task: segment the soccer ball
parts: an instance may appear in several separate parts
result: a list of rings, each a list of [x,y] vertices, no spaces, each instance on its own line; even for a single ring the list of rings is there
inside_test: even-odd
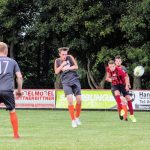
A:
[[[136,68],[135,66],[134,72],[134,76],[139,77],[141,77],[144,73],[144,67],[142,66],[137,66]]]

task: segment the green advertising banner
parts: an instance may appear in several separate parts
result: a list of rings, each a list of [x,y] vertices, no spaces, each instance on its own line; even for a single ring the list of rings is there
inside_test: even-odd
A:
[[[112,94],[110,90],[82,90],[82,108],[85,109],[114,109],[116,105],[116,103],[114,97],[113,98]],[[64,94],[64,91],[62,90],[57,90],[56,93],[56,108],[68,108],[67,100]],[[74,103],[75,101],[75,96],[74,98]]]

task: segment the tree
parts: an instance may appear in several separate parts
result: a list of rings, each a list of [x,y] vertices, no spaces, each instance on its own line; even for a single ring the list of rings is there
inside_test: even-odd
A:
[[[24,88],[54,88],[54,83],[60,87],[60,78],[55,76],[53,68],[54,60],[58,55],[57,48],[64,46],[70,47],[70,53],[79,61],[79,74],[81,77],[82,87],[87,88],[110,88],[109,84],[105,83],[105,68],[109,59],[114,59],[115,55],[122,55],[124,63],[128,67],[132,82],[133,74],[133,68],[137,65],[143,65],[146,71],[144,76],[141,78],[141,87],[148,88],[145,83],[149,81],[149,51],[150,45],[149,38],[149,23],[150,19],[149,6],[149,0],[142,1],[124,0],[69,0],[71,1],[63,0],[42,0],[33,1],[23,0],[0,0],[0,32],[1,30],[0,40],[1,40],[9,44],[10,48],[10,56],[18,60],[25,79]],[[135,87],[139,88],[140,84],[135,84],[139,87]]]
[[[124,16],[122,16],[122,18],[120,22],[120,26],[122,30],[122,32],[125,32],[124,37],[127,41],[125,44],[125,49],[128,60],[129,70],[130,68],[130,73],[133,72],[134,67],[138,65],[143,65],[145,69],[145,74],[143,77],[143,81],[149,73],[150,71],[149,64],[150,66],[150,36],[149,38],[150,30],[150,12],[149,8],[150,6],[150,2],[149,0],[145,0],[145,1],[134,2],[131,1],[128,5],[128,11],[126,15]],[[140,78],[134,77],[134,81],[133,86],[134,89],[141,88],[141,83]]]

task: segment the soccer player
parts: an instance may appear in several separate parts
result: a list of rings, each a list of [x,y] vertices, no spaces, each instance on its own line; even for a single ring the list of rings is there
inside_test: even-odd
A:
[[[120,98],[121,98],[122,108],[123,108],[125,112],[124,116],[120,116],[120,113],[118,109],[120,119],[123,120],[123,118],[126,122],[128,120],[127,117],[128,114],[126,102],[125,98],[121,95]],[[126,72],[127,72],[126,68],[125,67],[120,64],[122,64],[122,60],[120,56],[119,55],[115,57],[115,62],[116,66],[120,68]],[[116,99],[114,94],[114,90],[112,84],[111,86],[111,90],[114,97]],[[106,72],[107,74],[109,73],[107,72]],[[128,74],[127,75],[128,77]]]
[[[133,109],[131,99],[129,93],[129,81],[126,73],[120,68],[116,66],[114,60],[113,62],[112,60],[108,62],[108,67],[106,69],[107,73],[106,77],[106,81],[111,82],[112,84],[112,86],[116,100],[118,107],[118,109],[120,116],[123,116],[125,112],[124,111],[122,108],[121,100],[120,96],[121,92],[126,99],[128,104],[128,106],[130,113],[130,117],[132,121],[132,122],[136,122],[136,119],[133,114]]]
[[[115,58],[115,62],[116,66],[120,68],[125,72],[126,72],[127,77],[129,84],[129,88],[131,88],[130,83],[129,76],[128,76],[126,67],[122,65],[122,61],[121,56],[117,55]],[[124,116],[122,117],[120,116],[121,121],[123,118],[126,122],[128,120],[127,117],[128,112],[127,109],[126,101],[124,97],[122,96],[121,95],[122,106],[125,112]],[[112,87],[112,92],[114,96],[114,92]]]
[[[0,103],[4,103],[6,107],[6,110],[9,110],[10,116],[10,120],[12,125],[14,136],[14,138],[19,138],[18,127],[18,120],[17,115],[15,111],[15,101],[13,91],[14,93],[14,74],[16,75],[17,79],[18,88],[17,93],[16,91],[17,96],[21,96],[22,92],[22,81],[23,83],[22,75],[20,71],[19,67],[16,61],[8,57],[7,58],[8,52],[8,46],[4,42],[0,42]]]
[[[79,79],[79,75],[78,77],[76,70],[78,69],[78,67],[77,63],[72,55],[68,55],[69,48],[65,47],[63,47],[58,49],[60,57],[55,60],[54,68],[55,72],[55,74],[61,74],[61,81],[63,88],[64,91],[67,98],[68,104],[68,108],[72,122],[72,127],[74,128],[78,126],[76,125],[81,125],[81,122],[79,118],[80,117],[81,107],[81,87]],[[73,94],[75,95],[76,99],[76,114],[74,110],[73,100]]]

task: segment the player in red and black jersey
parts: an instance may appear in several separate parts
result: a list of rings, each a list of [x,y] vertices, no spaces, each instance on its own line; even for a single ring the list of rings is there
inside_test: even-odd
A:
[[[130,113],[130,117],[132,121],[132,122],[136,122],[136,120],[133,114],[133,109],[131,99],[129,93],[129,85],[130,87],[129,79],[126,72],[120,68],[116,66],[114,61],[110,60],[112,61],[109,61],[108,66],[106,69],[107,75],[106,77],[106,81],[111,82],[114,93],[118,107],[119,112],[122,117],[124,114],[124,109],[123,111],[120,97],[120,94],[124,94],[123,95],[126,99],[127,100]]]
[[[115,58],[115,65],[120,68],[125,72],[126,72],[129,85],[129,88],[131,88],[129,76],[127,71],[126,67],[122,65],[122,60],[121,56],[117,55]]]
[[[122,59],[120,55],[117,55],[115,58],[115,62],[116,66],[120,68],[125,72],[126,72],[128,80],[129,80],[129,88],[131,88],[130,83],[129,77],[127,71],[126,67],[122,65]],[[122,106],[125,112],[125,113],[123,117],[121,115],[120,118],[121,120],[125,119],[123,120],[128,121],[127,117],[128,115],[127,104],[126,100],[122,94],[121,96]],[[114,90],[112,86],[111,90],[114,97],[115,99]]]

